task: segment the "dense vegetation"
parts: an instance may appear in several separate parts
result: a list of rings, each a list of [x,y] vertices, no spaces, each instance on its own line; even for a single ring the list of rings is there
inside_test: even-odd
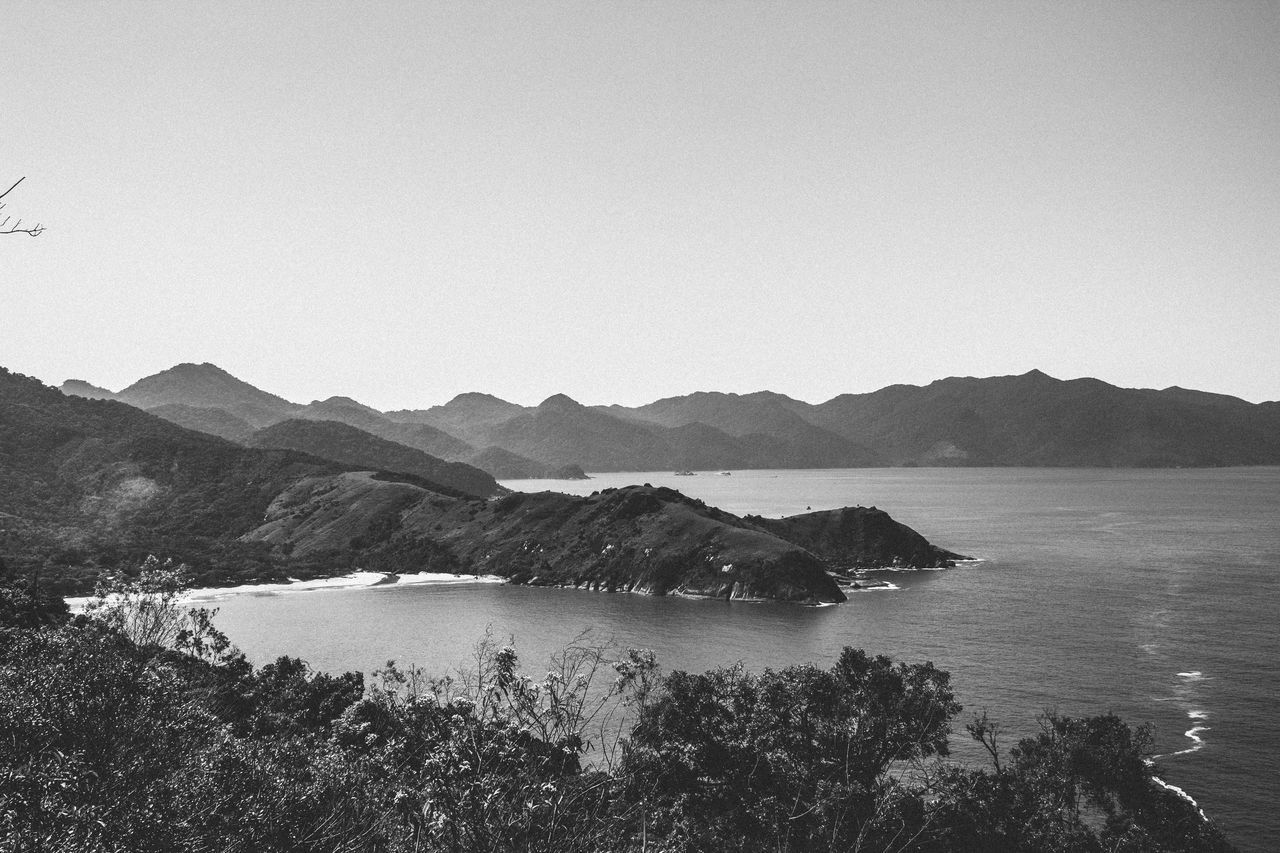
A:
[[[292,657],[255,669],[212,627],[208,612],[180,607],[181,570],[151,560],[135,580],[107,585],[87,613],[69,617],[62,602],[8,586],[0,592],[0,848],[18,851],[636,851],[1211,851],[1232,849],[1191,804],[1152,783],[1146,729],[1132,729],[1115,717],[1045,717],[1041,734],[1001,752],[993,724],[981,718],[967,728],[991,750],[991,766],[973,769],[941,763],[959,713],[947,673],[929,664],[902,664],[847,648],[829,669],[809,665],[753,674],[741,667],[661,676],[650,654],[633,650],[613,662],[591,644],[570,646],[540,680],[521,675],[514,649],[482,642],[473,668],[452,678],[428,679],[390,664],[367,685],[360,674],[318,675]]]

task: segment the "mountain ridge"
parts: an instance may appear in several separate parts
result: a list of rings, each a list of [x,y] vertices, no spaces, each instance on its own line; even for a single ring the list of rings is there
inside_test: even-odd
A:
[[[1061,381],[1037,369],[1022,374],[991,377],[951,376],[922,385],[894,384],[872,392],[838,395],[820,403],[809,403],[772,391],[737,393],[706,391],[662,398],[641,406],[583,405],[565,393],[552,394],[536,406],[521,406],[483,392],[463,392],[441,406],[381,412],[349,397],[334,397],[299,406],[241,381],[212,364],[181,364],[135,383],[114,397],[133,403],[217,407],[258,429],[291,417],[336,420],[451,461],[470,462],[496,476],[519,478],[573,466],[600,471],[690,469],[954,466],[1152,467],[1280,464],[1280,403],[1253,403],[1227,395],[1172,386],[1164,389],[1122,388],[1089,376]],[[172,408],[157,411],[180,423],[244,441],[233,420]],[[80,380],[68,380],[63,389],[84,395],[112,394]]]

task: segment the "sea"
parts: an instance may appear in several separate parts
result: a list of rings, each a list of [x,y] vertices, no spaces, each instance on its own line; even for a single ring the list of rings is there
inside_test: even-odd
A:
[[[927,660],[948,671],[964,708],[952,740],[956,761],[979,760],[961,725],[982,711],[1003,725],[1005,746],[1035,731],[1045,711],[1078,716],[1115,712],[1130,722],[1154,725],[1158,778],[1195,801],[1241,850],[1274,850],[1280,840],[1280,466],[1219,469],[878,469],[700,472],[598,473],[583,481],[508,481],[503,485],[521,491],[553,490],[581,494],[636,482],[669,486],[734,513],[779,516],[844,506],[877,506],[942,547],[976,558],[945,570],[882,574],[891,586],[853,593],[846,604],[820,607],[525,587],[470,581],[210,595],[220,628],[257,664],[285,654],[303,658],[317,671],[376,670],[391,659],[439,675],[466,664],[480,638],[513,639],[526,671],[537,676],[551,654],[585,631],[615,648],[649,647],[665,670],[699,671],[739,663],[754,671],[808,662],[827,667],[847,645],[910,662]]]

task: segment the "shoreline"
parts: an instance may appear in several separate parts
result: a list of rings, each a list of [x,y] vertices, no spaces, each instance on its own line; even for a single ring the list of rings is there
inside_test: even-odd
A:
[[[511,583],[508,578],[490,574],[475,575],[434,572],[404,573],[369,571],[357,571],[331,577],[235,585],[223,587],[196,587],[183,591],[178,600],[185,602],[215,601],[239,595],[271,595],[322,590],[343,590],[425,585],[447,585],[467,583]],[[895,591],[903,589],[892,581],[870,581],[866,586],[840,586],[847,593],[878,591]],[[945,571],[948,567],[913,568],[884,567],[864,570],[867,574],[880,573],[900,574],[928,571]],[[594,589],[585,585],[520,583],[524,586],[607,592],[612,590]],[[93,596],[70,596],[63,599],[74,614],[81,612]],[[717,599],[721,597],[675,592],[666,595],[695,599]],[[653,596],[652,592],[636,589],[612,591]],[[765,598],[742,598],[732,600],[746,602],[764,602],[774,600]],[[980,558],[955,562],[976,563],[985,562]],[[837,603],[833,602],[813,606],[830,606]]]
[[[282,583],[245,584],[225,587],[201,587],[185,590],[178,599],[184,602],[215,601],[239,595],[270,595],[318,590],[340,590],[384,588],[397,586],[446,585],[466,583],[506,583],[507,579],[494,575],[458,575],[449,573],[429,572],[402,574],[387,572],[357,571],[340,576],[302,580],[295,579]],[[63,598],[73,612],[80,612],[95,596],[77,596]]]

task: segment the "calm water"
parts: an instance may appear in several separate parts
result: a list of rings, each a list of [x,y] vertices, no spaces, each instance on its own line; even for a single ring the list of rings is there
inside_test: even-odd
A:
[[[941,546],[984,560],[947,571],[892,575],[900,590],[859,592],[845,606],[814,608],[472,584],[242,595],[221,599],[219,623],[257,663],[290,653],[322,670],[375,669],[391,658],[440,673],[460,663],[488,627],[501,637],[512,634],[531,673],[549,653],[588,628],[625,646],[653,647],[666,669],[700,670],[741,660],[752,669],[809,661],[828,665],[845,644],[911,661],[928,659],[951,671],[965,714],[986,709],[1016,734],[1031,733],[1037,713],[1049,708],[1073,715],[1115,711],[1131,722],[1154,722],[1164,779],[1190,793],[1242,849],[1267,850],[1280,835],[1280,734],[1273,719],[1280,697],[1280,467],[1181,471],[998,469],[897,469],[736,472],[732,475],[604,474],[585,482],[515,481],[505,485],[529,491],[547,488],[578,493],[636,482],[669,485],[733,512],[777,515],[856,504],[879,506]],[[960,735],[954,742],[962,759],[970,754]]]

